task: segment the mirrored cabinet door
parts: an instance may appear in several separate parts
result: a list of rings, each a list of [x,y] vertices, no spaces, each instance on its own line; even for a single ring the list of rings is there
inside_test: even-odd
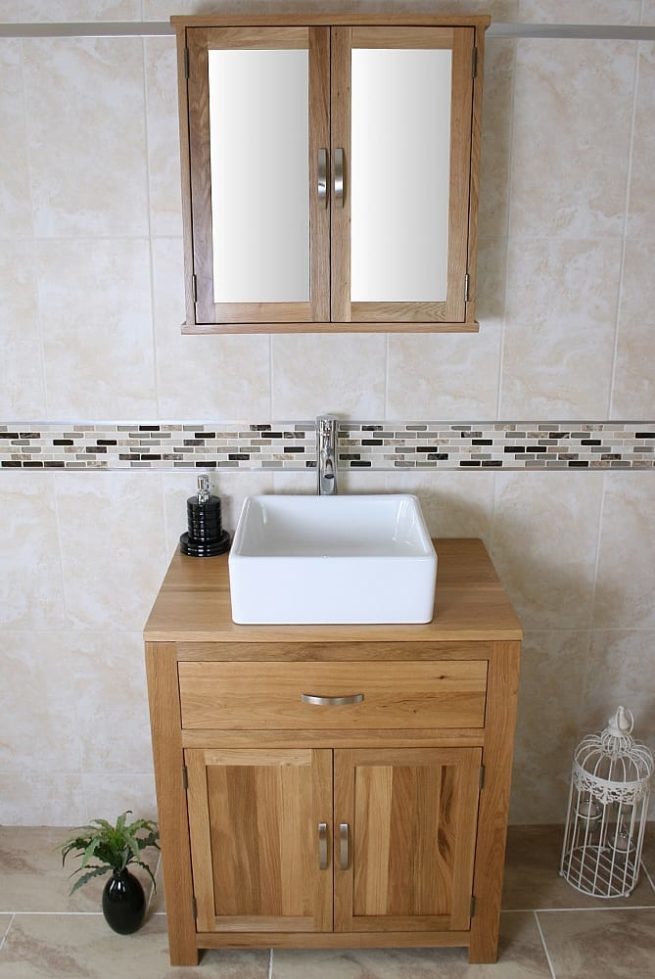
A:
[[[329,28],[287,27],[198,28],[187,30],[189,75],[188,80],[189,161],[191,192],[191,223],[193,322],[250,324],[319,322],[330,320],[329,291]]]
[[[465,321],[469,233],[469,201],[472,123],[474,27],[332,27],[331,39],[332,163],[332,321],[430,323]]]

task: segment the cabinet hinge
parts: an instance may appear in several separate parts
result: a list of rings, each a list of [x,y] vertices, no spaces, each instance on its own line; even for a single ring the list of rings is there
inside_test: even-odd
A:
[[[471,897],[470,910],[470,918],[473,918],[475,914],[476,908],[476,898],[473,894]]]
[[[475,78],[477,77],[478,57],[478,49],[474,46],[472,50],[472,77]]]
[[[189,51],[188,47],[184,47],[184,73],[185,79],[189,79],[190,75],[189,66]]]
[[[469,273],[466,273],[464,279],[464,299],[467,303],[469,301],[470,277]]]
[[[182,775],[183,787],[185,791],[188,789],[188,772],[186,766],[182,766]]]
[[[192,274],[192,284],[193,298],[194,302],[197,302],[198,296],[197,282],[197,278],[196,274]]]
[[[195,896],[193,896],[192,899],[192,908],[193,916],[194,920],[197,919],[197,902]]]
[[[485,780],[485,767],[483,764],[480,768],[479,786],[480,790],[482,790],[484,786]]]

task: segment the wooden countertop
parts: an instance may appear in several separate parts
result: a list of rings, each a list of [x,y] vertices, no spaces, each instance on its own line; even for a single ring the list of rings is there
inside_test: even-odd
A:
[[[435,612],[431,623],[420,625],[239,625],[232,622],[227,556],[199,559],[175,553],[145,627],[144,638],[152,642],[309,642],[406,641],[428,642],[441,641],[518,640],[522,638],[521,625],[504,591],[482,541],[477,539],[437,539],[434,543],[438,558]]]

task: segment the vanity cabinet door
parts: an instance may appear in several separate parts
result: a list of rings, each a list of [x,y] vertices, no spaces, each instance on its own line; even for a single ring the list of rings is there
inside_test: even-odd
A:
[[[187,322],[192,325],[233,324],[255,325],[329,320],[329,218],[327,177],[329,164],[329,28],[290,27],[193,27],[186,30],[188,70],[187,92],[190,207],[186,206],[185,263],[192,282],[187,282]]]
[[[332,752],[327,749],[185,749],[188,784],[187,797],[194,886],[197,908],[197,930],[201,932],[303,932],[332,930],[332,866],[330,840],[332,816]]]
[[[466,321],[471,211],[474,207],[471,183],[471,154],[473,123],[473,69],[475,34],[474,27],[360,27],[333,27],[331,36],[332,68],[332,320],[353,322],[462,323]]]
[[[335,751],[335,931],[429,931],[469,929],[480,778],[481,748],[339,749]]]

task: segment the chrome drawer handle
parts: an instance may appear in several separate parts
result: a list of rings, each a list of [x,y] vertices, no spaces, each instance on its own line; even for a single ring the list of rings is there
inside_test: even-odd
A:
[[[336,148],[334,154],[334,199],[339,207],[344,207],[345,186],[344,163],[344,148]]]
[[[318,201],[323,207],[327,207],[328,199],[328,152],[326,148],[320,148],[318,152],[318,167],[317,190]]]
[[[318,822],[319,854],[319,870],[325,870],[328,866],[328,847],[327,822]]]
[[[339,848],[340,870],[347,870],[349,865],[349,823],[339,823]]]
[[[308,704],[330,706],[340,706],[360,703],[364,701],[364,694],[361,693],[343,696],[337,696],[333,697],[314,695],[303,693],[301,696],[301,701]]]

